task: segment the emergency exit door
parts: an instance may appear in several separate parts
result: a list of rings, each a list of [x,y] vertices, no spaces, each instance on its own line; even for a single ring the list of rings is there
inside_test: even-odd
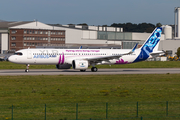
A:
[[[27,53],[27,59],[32,59],[32,55],[31,50],[28,50]]]

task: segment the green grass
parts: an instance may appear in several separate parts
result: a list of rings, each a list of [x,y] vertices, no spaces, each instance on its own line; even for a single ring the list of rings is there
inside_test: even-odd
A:
[[[0,61],[0,69],[26,69],[26,65],[22,64],[17,64],[6,61],[2,61],[1,63]],[[57,67],[54,65],[30,65],[30,69],[54,69]]]
[[[46,105],[46,115],[47,119],[76,119],[76,115],[78,112],[78,119],[87,119],[91,118],[98,119],[105,119],[107,114],[105,109],[108,105],[108,118],[128,118],[141,119],[136,117],[137,115],[137,100],[138,102],[138,117],[143,116],[144,120],[151,119],[172,119],[172,120],[180,118],[180,74],[154,74],[150,75],[85,75],[81,76],[75,75],[68,76],[64,75],[48,76],[44,75],[36,76],[0,76],[0,119],[11,119],[13,107],[13,119],[23,119],[37,120],[45,118],[45,103]],[[98,68],[180,68],[180,61],[168,61],[164,62],[156,61],[151,62],[146,61],[137,63],[124,65],[99,65]],[[0,62],[0,69],[26,69],[25,65],[11,63],[9,62]],[[56,69],[55,65],[31,65],[29,69]],[[167,115],[167,105],[166,101],[168,101],[168,118]],[[76,114],[77,104],[78,106],[78,111]]]
[[[80,76],[76,75],[68,76],[63,75],[51,76],[47,76],[43,75],[39,76],[0,76],[0,118],[5,119],[11,119],[11,113],[12,105],[14,105],[14,118],[20,118],[25,119],[29,118],[34,119],[44,119],[45,107],[46,103],[47,114],[47,118],[58,119],[76,119],[76,103],[78,103],[78,118],[80,119],[99,118],[104,119],[106,116],[106,103],[108,103],[108,114],[109,118],[128,117],[136,117],[137,101],[139,102],[139,116],[153,117],[156,116],[166,116],[166,101],[169,101],[169,116],[179,116],[180,110],[180,79],[180,74],[155,74],[151,75],[86,75]]]
[[[163,61],[165,62],[159,61],[142,61],[144,62],[139,62],[130,64],[116,65],[99,65],[96,67],[101,68],[180,68],[180,61]],[[0,69],[25,69],[26,67],[25,65],[21,64],[17,64],[9,62],[3,61],[4,62],[0,62]],[[30,65],[30,69],[54,69],[57,67],[54,65]]]
[[[101,68],[180,68],[180,61],[144,61],[135,63],[130,64],[116,65],[109,65],[111,66],[107,65],[100,65],[96,67]]]
[[[29,104],[61,103],[67,103],[72,102],[76,103],[81,102],[111,102],[130,101],[128,102],[137,101],[180,101],[180,84],[179,77],[180,79],[180,74],[161,74],[159,75],[95,75],[73,76],[75,75],[67,76],[63,75],[55,76],[47,76],[43,75],[39,76],[1,76],[0,81],[0,98],[1,104],[24,104],[31,103]]]

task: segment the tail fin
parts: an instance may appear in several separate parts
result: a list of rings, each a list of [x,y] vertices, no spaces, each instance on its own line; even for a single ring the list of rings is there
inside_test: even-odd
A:
[[[158,42],[159,43],[162,31],[162,28],[160,27],[158,28],[156,28],[145,42],[141,47],[140,49],[143,50],[147,51],[147,53],[149,53],[153,52],[154,47],[156,49],[158,49],[158,44],[159,46]]]
[[[153,52],[153,50],[157,51],[158,47],[159,44],[157,43],[159,43],[162,31],[162,29],[163,28],[159,27],[157,28],[156,28],[145,42],[139,49],[140,49],[140,53],[139,55],[134,62],[145,60],[149,57],[149,54]]]

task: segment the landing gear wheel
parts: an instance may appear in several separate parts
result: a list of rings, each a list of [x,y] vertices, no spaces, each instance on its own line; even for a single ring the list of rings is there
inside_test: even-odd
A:
[[[80,70],[81,72],[85,72],[87,70]]]
[[[29,72],[28,68],[27,70],[26,68],[25,72]]]
[[[93,72],[97,72],[98,71],[97,67],[92,67],[91,70]]]

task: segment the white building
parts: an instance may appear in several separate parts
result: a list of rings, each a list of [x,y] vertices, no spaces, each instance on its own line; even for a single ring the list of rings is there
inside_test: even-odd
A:
[[[71,45],[96,46],[122,46],[123,49],[129,48],[130,50],[135,44],[135,43],[139,42],[139,46],[141,46],[144,42],[150,35],[152,33],[146,33],[128,32],[123,32],[123,28],[108,27],[92,26],[79,26],[73,25],[75,26],[69,25],[61,25],[63,26],[58,26],[54,27],[55,30],[62,29],[66,31],[66,46]],[[162,34],[161,40],[164,40],[164,35]]]

